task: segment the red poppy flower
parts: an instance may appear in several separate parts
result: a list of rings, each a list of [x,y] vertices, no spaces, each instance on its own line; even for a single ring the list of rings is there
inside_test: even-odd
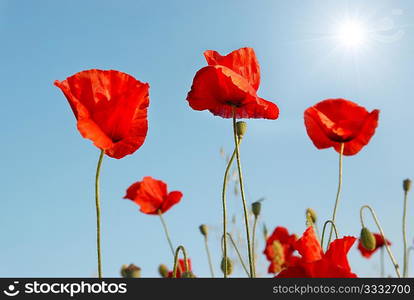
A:
[[[367,258],[367,259],[371,257],[377,250],[385,246],[384,239],[383,239],[381,234],[376,233],[372,234],[374,235],[376,242],[376,247],[372,250],[367,250],[362,244],[360,240],[358,244],[358,249],[363,257]],[[387,245],[391,245],[391,242],[387,240],[386,241]]]
[[[177,270],[176,274],[176,278],[181,278],[183,273],[186,271],[186,265],[184,259],[179,259],[178,262]],[[191,259],[187,258],[188,266],[189,270],[188,271],[192,273],[192,268]],[[168,278],[173,278],[173,271],[169,271],[168,276]]]
[[[254,118],[277,119],[279,112],[278,107],[273,103],[263,99],[257,96],[257,92],[260,82],[260,67],[254,52],[253,48],[242,48],[232,52],[226,56],[222,56],[217,52],[212,50],[208,50],[204,52],[208,65],[197,72],[194,78],[192,86],[187,98],[190,106],[195,110],[208,110],[215,115],[225,118],[232,118],[234,108],[236,118]]]
[[[344,143],[344,155],[353,155],[359,152],[370,140],[373,135],[378,124],[379,110],[374,110],[370,113],[364,108],[353,102],[343,99],[326,99],[307,109],[304,114],[305,125],[308,134],[315,146],[319,149],[323,149],[333,147],[339,153],[341,148],[341,143]]]
[[[292,255],[295,250],[294,245],[297,239],[296,234],[289,235],[288,230],[283,227],[276,227],[271,236],[269,236],[266,242],[266,247],[263,253],[265,254],[270,263],[268,270],[268,273],[279,273],[283,269],[290,265],[291,262],[298,258]]]
[[[77,120],[77,127],[83,137],[92,140],[97,147],[105,151],[108,156],[119,159],[134,152],[143,144],[146,137],[148,127],[147,120],[147,108],[149,104],[149,84],[140,82],[128,74],[113,70],[106,71],[94,69],[80,72],[62,81],[55,81],[54,84],[61,89],[68,101]]]
[[[347,254],[357,238],[347,236],[341,239],[336,239],[331,243],[327,252],[323,253],[322,249],[313,229],[313,227],[309,227],[302,236],[295,244],[295,248],[301,255],[302,258],[298,259],[287,268],[277,275],[277,277],[286,278],[352,278],[357,276],[353,273],[352,274],[347,258]]]
[[[124,199],[129,199],[131,200],[140,206],[140,211],[146,214],[154,215],[158,215],[159,212],[164,213],[180,201],[183,195],[180,191],[167,192],[167,184],[160,180],[156,180],[149,176],[144,177],[142,181],[132,184],[127,190]]]

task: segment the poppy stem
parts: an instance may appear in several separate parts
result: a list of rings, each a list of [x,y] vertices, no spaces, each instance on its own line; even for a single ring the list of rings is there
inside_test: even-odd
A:
[[[321,246],[323,249],[323,245],[325,233],[327,224],[330,223],[332,227],[331,227],[335,232],[336,238],[338,238],[338,234],[335,223],[331,220],[327,220],[324,224],[322,232],[321,241]],[[328,250],[329,246],[329,242],[326,247],[326,250]]]
[[[227,270],[227,239],[225,234],[227,231],[227,218],[226,197],[226,192],[228,180],[228,177],[230,169],[235,157],[236,153],[236,149],[235,149],[227,165],[224,176],[222,192],[222,197],[223,217],[223,226],[224,246],[223,252],[224,260],[224,269]],[[227,275],[225,271],[224,274],[224,278],[227,278]]]
[[[408,251],[407,247],[408,247],[406,228],[407,207],[408,194],[408,190],[405,190],[404,193],[404,199],[403,218],[403,224],[402,228],[404,245],[403,247],[404,253],[404,261],[403,272],[403,276],[405,279],[408,275]]]
[[[240,159],[239,142],[236,126],[236,116],[235,109],[233,106],[233,131],[235,146],[236,154],[236,158],[238,170],[239,177],[240,191],[242,200],[246,233],[248,252],[251,279],[255,277],[253,266],[252,251],[250,237],[250,233],[247,207],[244,190],[243,177],[241,163]]]
[[[173,256],[174,256],[175,250],[174,252],[174,247],[172,243],[168,229],[168,228],[164,219],[162,215],[162,214],[161,210],[158,210],[158,214],[160,218],[165,234],[167,240]]]
[[[210,252],[208,244],[208,240],[207,236],[204,236],[205,247],[207,255],[208,261],[209,266],[211,275],[213,279],[215,277],[214,273],[214,269],[213,266]]]
[[[343,161],[344,143],[341,143],[340,147],[339,160],[339,170],[338,187],[337,192],[334,209],[333,212],[332,220],[332,224],[335,224],[336,218],[337,208],[339,203],[342,185],[342,179]],[[330,243],[332,238],[333,229],[331,226],[331,229],[328,242],[328,247]]]
[[[174,256],[174,263],[173,274],[173,278],[176,278],[177,274],[177,269],[179,268],[178,259],[178,258],[180,251],[182,251],[184,259],[185,267],[186,272],[190,272],[189,267],[187,256],[187,253],[184,247],[185,246],[179,245],[175,251]]]
[[[256,229],[257,225],[258,217],[255,216],[253,225],[252,240],[252,250],[253,266],[254,274],[256,274],[256,264],[255,247],[256,233]]]
[[[240,262],[243,268],[247,275],[247,276],[251,277],[250,276],[249,272],[244,262],[241,254],[235,242],[230,233],[227,233],[227,235],[233,246],[238,256]],[[224,241],[224,234],[222,237],[222,241]]]
[[[399,266],[388,244],[383,230],[380,224],[377,216],[374,210],[369,205],[365,205],[360,208],[360,218],[361,224],[363,228],[365,227],[364,222],[363,215],[363,211],[365,208],[369,210],[370,211],[383,239],[384,243],[385,246],[389,256],[394,266],[396,273],[399,278],[401,278],[401,276]]]
[[[104,155],[104,150],[101,150],[97,165],[95,180],[95,194],[96,216],[96,231],[97,249],[98,271],[98,276],[100,280],[102,277],[102,272],[101,251],[101,214],[100,201],[99,184],[100,172],[103,159]]]

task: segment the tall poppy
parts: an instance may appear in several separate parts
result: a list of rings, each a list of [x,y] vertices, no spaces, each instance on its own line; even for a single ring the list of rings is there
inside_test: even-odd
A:
[[[358,249],[363,257],[367,258],[367,259],[371,257],[377,250],[383,247],[385,247],[385,243],[383,238],[381,234],[375,233],[373,233],[374,236],[376,241],[376,245],[374,249],[372,250],[367,250],[362,244],[360,240],[358,244]],[[391,245],[391,242],[387,240],[386,241],[387,245]]]
[[[301,257],[280,273],[275,277],[288,278],[352,278],[357,276],[351,271],[347,258],[347,254],[357,238],[348,236],[341,239],[334,240],[329,246],[328,251],[324,253],[316,236],[313,227],[309,227],[304,233],[302,237],[295,243],[295,249],[300,253]]]
[[[289,234],[288,230],[284,227],[276,227],[272,234],[267,238],[266,245],[264,252],[263,252],[266,256],[270,263],[268,269],[268,273],[278,273],[282,270],[290,265],[297,257],[292,255],[295,250],[294,246],[297,239],[296,234]]]
[[[156,180],[149,176],[143,178],[143,180],[135,183],[130,186],[127,190],[124,199],[128,199],[131,200],[140,206],[140,211],[146,214],[155,215],[162,214],[169,210],[172,206],[178,203],[181,199],[183,195],[180,191],[176,191],[168,192],[166,183],[160,180]]]
[[[217,51],[209,50],[205,51],[204,55],[207,61],[208,66],[202,68],[195,75],[191,89],[187,97],[190,106],[195,110],[208,110],[215,115],[225,118],[233,118],[233,109],[236,118],[254,118],[277,119],[279,112],[278,107],[273,103],[263,99],[257,96],[257,92],[260,82],[260,68],[253,48],[242,48],[232,52],[225,56],[220,55]]]
[[[135,152],[143,144],[146,137],[148,127],[147,120],[147,110],[149,103],[149,85],[139,81],[125,73],[113,70],[101,70],[93,69],[77,73],[63,81],[56,80],[54,84],[62,90],[68,101],[77,120],[77,127],[82,136],[93,141],[95,145],[109,156],[118,159]]]
[[[343,99],[326,99],[307,109],[304,114],[304,119],[307,132],[315,146],[319,149],[323,149],[332,147],[338,152],[340,152],[341,144],[344,143],[343,155],[353,155],[358,153],[364,146],[368,144],[375,131],[378,124],[379,110],[376,109],[371,112],[369,112],[363,107],[353,102]]]

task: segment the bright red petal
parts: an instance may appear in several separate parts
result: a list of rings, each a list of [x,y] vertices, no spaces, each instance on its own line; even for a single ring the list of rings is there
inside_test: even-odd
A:
[[[208,50],[203,53],[207,61],[208,65],[212,66],[217,65],[221,65],[226,67],[230,69],[245,78],[249,83],[256,91],[259,87],[260,83],[260,67],[255,54],[254,50],[251,48],[243,48],[236,50],[225,56],[220,55],[217,51],[212,50]]]
[[[313,227],[308,227],[301,238],[297,241],[295,245],[295,249],[300,253],[304,262],[311,262],[316,261],[322,258],[323,252],[319,242],[314,231]]]
[[[164,213],[169,210],[172,206],[180,202],[181,199],[183,195],[180,191],[171,191],[167,196],[161,208],[162,213]]]
[[[349,261],[348,263],[347,255],[350,249],[356,240],[356,238],[354,237],[346,236],[345,238],[339,239],[334,240],[329,246],[329,247],[328,251],[324,254],[324,259],[328,260],[332,264],[334,264],[342,268],[347,271],[350,271]]]

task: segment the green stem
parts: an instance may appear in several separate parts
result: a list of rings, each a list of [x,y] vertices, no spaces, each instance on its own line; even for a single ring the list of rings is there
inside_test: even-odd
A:
[[[233,246],[235,250],[237,255],[238,255],[239,260],[243,268],[247,275],[247,276],[251,277],[250,276],[249,272],[244,262],[241,254],[235,242],[230,233],[227,233],[227,235]],[[224,241],[224,234],[222,237],[222,241]]]
[[[104,150],[101,150],[97,165],[95,180],[95,194],[96,216],[96,231],[97,249],[98,271],[98,276],[100,280],[102,277],[102,269],[101,248],[101,212],[100,203],[99,184],[100,172],[103,159],[104,155]]]
[[[258,218],[256,217],[255,216],[253,225],[252,240],[252,250],[253,266],[254,274],[256,274],[256,262],[255,249],[256,231],[257,224]]]
[[[343,161],[344,143],[341,143],[339,157],[339,170],[338,187],[336,197],[335,204],[333,212],[332,220],[332,224],[335,224],[336,219],[336,215],[339,202],[340,198],[341,191],[342,185],[342,177]],[[330,234],[329,236],[328,247],[331,241],[333,230],[333,228],[331,228]]]
[[[177,274],[177,269],[179,268],[178,259],[178,258],[180,251],[182,251],[184,259],[185,267],[186,272],[190,272],[189,267],[187,256],[187,253],[184,247],[185,246],[179,245],[181,246],[178,246],[174,254],[174,263],[173,274],[173,278],[176,278]]]
[[[335,223],[331,220],[327,220],[324,224],[322,232],[321,241],[321,248],[323,248],[323,245],[325,233],[327,224],[330,223],[332,227],[331,227],[335,232],[336,238],[338,238],[338,234]],[[326,250],[328,250],[329,246],[329,242],[326,247]]]
[[[223,217],[223,225],[224,245],[223,253],[224,259],[224,269],[227,270],[227,239],[225,234],[227,231],[227,218],[226,197],[226,193],[228,178],[229,172],[230,170],[236,154],[236,149],[235,149],[227,165],[224,176],[222,191],[222,197]],[[227,278],[227,275],[225,271],[224,274],[224,278]]]
[[[214,270],[211,257],[210,251],[209,249],[207,236],[205,236],[204,239],[205,243],[205,247],[208,259],[208,263],[209,265],[210,271],[212,278],[216,277],[214,275]]]
[[[168,228],[160,210],[158,210],[158,214],[160,218],[165,234],[167,240],[171,251],[173,256],[174,256],[175,250],[174,252],[174,247],[172,242],[170,236],[168,229]]]
[[[384,243],[385,246],[389,256],[394,266],[396,273],[399,278],[401,278],[400,269],[399,271],[399,266],[389,246],[383,230],[381,225],[380,224],[377,216],[374,210],[368,205],[365,205],[361,207],[360,212],[360,217],[361,225],[363,228],[365,227],[364,222],[363,215],[363,211],[365,208],[369,210],[370,211],[383,239]]]
[[[404,253],[404,259],[403,272],[403,276],[404,278],[408,276],[408,255],[407,251],[408,251],[407,247],[408,247],[406,228],[407,207],[408,192],[409,191],[405,191],[404,194],[404,199],[403,218],[403,224],[402,228],[404,245],[403,247]]]
[[[236,121],[236,116],[235,109],[233,106],[233,132],[236,152],[236,156],[238,171],[239,178],[240,190],[242,201],[244,214],[244,218],[246,231],[246,235],[248,251],[249,264],[251,277],[254,278],[255,276],[253,267],[252,252],[250,237],[250,233],[247,207],[244,190],[242,168],[240,158],[239,144],[239,140],[237,136]]]

